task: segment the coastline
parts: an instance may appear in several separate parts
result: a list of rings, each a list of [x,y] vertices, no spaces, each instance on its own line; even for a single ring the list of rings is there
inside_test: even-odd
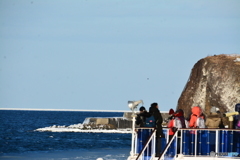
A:
[[[84,130],[86,129],[69,128],[56,128],[50,127],[46,127],[44,128],[40,128],[33,131],[46,132],[75,132],[90,133],[124,133],[128,134],[132,133],[132,129],[128,128],[124,129],[111,129],[107,130],[101,129],[90,129]]]

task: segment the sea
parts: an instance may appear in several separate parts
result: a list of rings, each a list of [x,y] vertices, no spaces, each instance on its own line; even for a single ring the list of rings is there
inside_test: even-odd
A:
[[[71,132],[53,132],[45,131],[47,132],[36,131],[36,129],[55,125],[58,126],[67,126],[82,123],[88,117],[122,117],[124,112],[96,112],[88,111],[90,112],[82,111],[42,111],[20,110],[0,110],[0,159],[3,160],[126,160],[130,154],[131,146],[131,134],[127,133],[93,133]]]

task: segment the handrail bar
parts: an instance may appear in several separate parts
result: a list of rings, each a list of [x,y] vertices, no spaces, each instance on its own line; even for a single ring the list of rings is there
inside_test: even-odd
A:
[[[138,160],[141,155],[142,157],[142,155],[150,142],[152,139],[152,138],[156,132],[156,128],[155,127],[152,133],[149,137],[146,144],[144,146],[140,153],[138,155],[136,159],[137,160]]]
[[[225,130],[236,131],[240,131],[239,129],[235,129],[223,128],[179,128],[179,130],[208,130],[212,131],[221,130]]]
[[[160,156],[158,160],[160,160],[162,157],[163,159],[163,157],[167,150],[170,146],[172,142],[177,135],[178,131],[178,128],[176,132],[175,132],[173,136],[167,144],[165,148],[164,147],[164,151],[163,151],[161,156]]]

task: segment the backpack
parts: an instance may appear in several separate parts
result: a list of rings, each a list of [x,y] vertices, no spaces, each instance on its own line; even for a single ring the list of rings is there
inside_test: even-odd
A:
[[[156,121],[153,115],[151,116],[146,118],[145,125],[145,127],[156,127]]]
[[[186,128],[189,128],[189,121],[185,120],[185,124]]]
[[[205,126],[205,122],[203,118],[201,117],[197,117],[196,123],[196,127],[199,128],[207,128]]]
[[[182,124],[180,119],[177,117],[174,119],[174,127],[178,128],[182,128]]]

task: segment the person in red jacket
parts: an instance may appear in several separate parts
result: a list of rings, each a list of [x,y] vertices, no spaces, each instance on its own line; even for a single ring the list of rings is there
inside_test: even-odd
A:
[[[189,124],[190,129],[191,128],[198,128],[199,126],[197,124],[197,119],[200,118],[205,119],[204,114],[203,116],[202,110],[199,106],[196,106],[192,107],[192,112]]]
[[[169,131],[169,139],[171,139],[174,134],[175,133],[177,128],[186,128],[185,122],[184,113],[182,109],[178,109],[173,115],[173,117],[169,122],[167,127],[170,128]]]
[[[173,137],[173,136],[177,130],[178,129],[182,128],[186,128],[185,122],[184,113],[182,109],[178,109],[174,114],[173,112],[173,118],[169,121],[168,126],[169,129],[170,127],[169,132],[169,142]],[[180,153],[180,139],[178,138],[176,138],[177,142],[177,149],[177,153]],[[181,136],[181,134],[182,133],[178,132],[178,136]],[[170,146],[172,147],[176,147],[176,146]]]

